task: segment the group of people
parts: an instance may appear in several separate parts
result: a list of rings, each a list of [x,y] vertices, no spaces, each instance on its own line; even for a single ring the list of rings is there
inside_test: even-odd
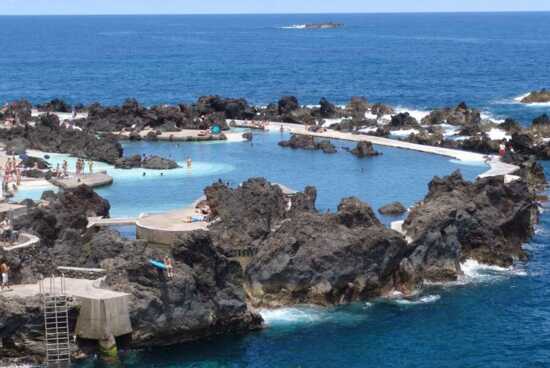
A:
[[[64,160],[61,165],[58,163],[53,173],[54,176],[60,178],[65,178],[69,176],[69,166],[67,160]],[[84,159],[79,158],[75,164],[75,173],[77,177],[79,177],[85,174],[85,170],[86,162]],[[87,161],[88,166],[89,174],[93,174],[93,167],[94,163],[91,159]]]
[[[79,177],[84,174],[85,168],[86,163],[84,159],[80,159],[80,158],[76,161],[75,168],[76,176]],[[89,170],[89,174],[93,174],[93,162],[92,160],[88,160],[87,162]]]
[[[2,183],[4,191],[9,191],[9,182],[14,182],[18,187],[21,183],[21,164],[17,162],[16,157],[8,157],[5,165],[3,169],[4,173],[3,179],[3,183]]]

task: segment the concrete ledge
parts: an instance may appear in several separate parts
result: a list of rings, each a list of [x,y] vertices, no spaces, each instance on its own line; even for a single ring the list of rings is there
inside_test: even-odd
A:
[[[103,339],[107,336],[112,336],[116,337],[126,335],[132,333],[131,321],[129,316],[128,297],[126,294],[109,298],[97,299],[80,296],[77,298],[80,303],[80,311],[75,330],[76,335],[81,338],[97,340]]]
[[[67,178],[61,179],[53,178],[49,181],[53,184],[64,189],[73,189],[79,186],[84,184],[93,188],[95,188],[110,185],[113,183],[113,178],[106,173],[108,172],[100,172],[92,174],[84,175],[79,177],[73,176]]]

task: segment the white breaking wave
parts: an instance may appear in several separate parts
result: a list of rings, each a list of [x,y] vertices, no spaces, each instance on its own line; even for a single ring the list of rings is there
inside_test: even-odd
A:
[[[410,114],[409,115],[413,117],[420,123],[422,119],[430,114],[430,111],[411,109],[410,109],[403,107],[399,106],[395,108],[395,112],[398,113],[402,113],[406,112]]]
[[[503,119],[498,119],[494,117],[491,113],[487,112],[481,112],[480,116],[482,120],[488,120],[495,123],[499,124],[504,123],[505,120]]]
[[[295,24],[297,25],[293,25],[280,27],[282,29],[306,29],[306,24]]]
[[[405,305],[414,305],[427,304],[436,302],[441,299],[440,295],[434,294],[436,295],[428,295],[415,299],[406,299],[402,298],[400,299],[396,299],[395,302],[396,304]]]
[[[464,274],[463,276],[459,278],[459,282],[466,283],[484,282],[502,279],[511,276],[525,276],[527,275],[526,271],[520,268],[512,266],[507,268],[493,265],[482,264],[475,260],[470,259],[461,264],[461,268]]]
[[[497,128],[493,128],[488,132],[487,133],[488,137],[492,140],[501,140],[505,139],[510,140],[511,138],[511,136],[505,131],[501,129]]]
[[[303,308],[289,308],[267,309],[260,309],[258,311],[268,325],[277,324],[287,324],[308,323],[320,321],[323,310],[311,307],[305,307]]]
[[[404,130],[395,130],[390,132],[391,137],[392,136],[401,137],[407,137],[412,134],[418,134],[419,132],[419,130],[415,129],[408,129]]]

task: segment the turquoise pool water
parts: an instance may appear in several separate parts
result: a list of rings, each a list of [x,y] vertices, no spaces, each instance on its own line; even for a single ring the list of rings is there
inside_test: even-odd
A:
[[[165,171],[134,169],[130,170],[116,169],[104,163],[95,163],[94,170],[106,170],[114,179],[114,185],[97,189],[98,193],[111,202],[111,217],[135,217],[142,213],[158,212],[184,207],[200,197],[204,188],[219,179],[237,185],[249,177],[262,176],[274,182],[280,183],[296,190],[301,190],[309,184],[318,188],[318,209],[323,210],[334,210],[342,197],[354,195],[369,203],[376,209],[389,202],[399,200],[408,207],[424,196],[428,183],[434,175],[447,175],[458,168],[467,178],[472,179],[486,169],[486,165],[478,162],[462,162],[439,156],[406,150],[376,147],[384,155],[367,159],[358,159],[342,148],[354,147],[350,142],[334,141],[339,150],[338,154],[330,155],[317,151],[294,150],[277,146],[278,141],[288,136],[277,133],[255,133],[253,142],[199,143],[150,142],[124,143],[125,154],[155,154],[176,160],[183,168]],[[57,154],[47,154],[53,166],[67,158],[70,167],[74,167],[75,158]],[[26,197],[36,198],[40,196],[40,189],[18,192],[16,200]],[[192,157],[193,165],[189,170],[184,164],[187,157]]]

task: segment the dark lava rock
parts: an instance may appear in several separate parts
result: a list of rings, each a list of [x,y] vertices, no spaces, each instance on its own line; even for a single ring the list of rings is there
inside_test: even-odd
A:
[[[374,150],[372,143],[371,143],[367,141],[360,141],[355,148],[351,150],[352,154],[359,158],[367,157],[371,157],[381,155],[378,151]]]
[[[26,156],[22,161],[21,159],[21,163],[24,168],[30,168],[34,169],[34,168],[42,170],[48,169],[50,167],[49,163],[45,160],[40,158],[28,156]]]
[[[59,112],[68,113],[72,111],[72,106],[64,101],[60,99],[56,98],[44,104],[38,105],[37,104],[37,108],[39,111],[50,112]]]
[[[232,250],[257,247],[260,241],[296,211],[315,211],[316,190],[312,187],[306,187],[303,193],[285,194],[279,185],[268,183],[264,178],[253,178],[246,181],[234,189],[221,182],[216,183],[206,188],[205,193],[208,204],[212,212],[212,217],[218,220],[211,222],[209,229],[215,244],[229,254]]]
[[[122,155],[122,148],[116,137],[110,135],[100,136],[84,131],[62,127],[59,123],[59,119],[56,115],[50,114],[45,114],[40,117],[34,128],[28,125],[8,130],[0,131],[0,140],[7,141],[9,146],[11,142],[16,142],[21,147],[49,152],[66,153],[82,158],[113,163]]]
[[[467,259],[474,259],[483,263],[509,267],[515,260],[528,258],[521,246],[533,233],[538,214],[535,196],[524,181],[518,180],[505,185],[503,177],[494,177],[479,179],[473,183],[465,181],[458,171],[449,176],[444,178],[435,177],[429,185],[429,192],[423,202],[412,209],[403,226],[415,249],[402,263],[401,281],[405,284],[410,283],[413,288],[418,282],[419,278],[434,281],[444,281],[455,280],[462,273],[460,263]]]
[[[350,102],[346,105],[346,113],[351,116],[355,119],[362,120],[365,118],[365,114],[369,111],[370,105],[366,97],[358,97],[356,96],[351,98]]]
[[[278,111],[279,115],[285,115],[291,113],[291,112],[300,108],[297,97],[291,96],[283,96],[278,102]]]
[[[115,167],[125,169],[142,168],[146,169],[161,170],[169,170],[174,169],[180,167],[175,161],[158,156],[143,157],[140,155],[132,155],[134,156],[120,158],[115,164]]]
[[[408,112],[403,112],[405,113],[400,113],[392,116],[389,125],[393,128],[409,128],[407,129],[416,128],[420,127],[416,119],[409,114]]]
[[[389,204],[388,204],[378,209],[378,212],[384,215],[389,216],[395,216],[400,215],[406,212],[408,210],[399,202],[394,202]]]
[[[422,119],[422,124],[425,125],[441,124],[446,123],[459,126],[474,125],[479,125],[481,122],[481,114],[479,110],[470,108],[463,102],[453,108],[449,108],[437,109],[433,111],[428,115]]]
[[[178,243],[167,253],[174,261],[174,279],[166,280],[154,267],[146,266],[151,258],[160,259],[163,253],[156,248],[136,242],[130,252],[125,252],[119,257],[103,261],[101,266],[109,270],[106,282],[113,289],[131,294],[129,307],[133,330],[132,337],[132,346],[139,347],[166,346],[222,334],[239,333],[261,328],[262,318],[248,308],[243,287],[243,273],[239,264],[226,258],[217,251],[212,242],[208,233],[203,231],[193,231],[183,235]]]
[[[335,116],[337,112],[337,110],[334,104],[330,103],[327,99],[323,97],[319,102],[320,106],[320,116],[323,118],[330,118]]]
[[[394,285],[393,273],[398,269],[400,260],[407,254],[408,246],[399,233],[384,228],[379,222],[370,207],[353,198],[344,199],[337,214],[321,214],[310,212],[297,212],[290,221],[283,222],[280,227],[266,237],[259,246],[259,251],[252,259],[246,270],[247,288],[251,301],[254,305],[274,307],[284,305],[307,304],[332,305],[379,296]]]
[[[337,152],[337,151],[334,145],[328,140],[323,140],[319,142],[317,146],[320,149],[325,153],[332,154]]]
[[[179,166],[175,161],[157,156],[146,157],[142,162],[142,168],[148,169],[163,170],[168,170],[178,168]]]
[[[376,103],[371,106],[371,113],[380,117],[386,115],[390,115],[395,113],[394,109],[389,106],[380,103]]]
[[[408,136],[406,140],[410,142],[420,144],[433,146],[437,146],[441,145],[444,139],[443,135],[440,133],[430,133],[426,130],[422,130],[418,133],[413,133]]]
[[[545,103],[550,102],[550,90],[544,89],[543,89],[539,91],[533,91],[531,92],[520,101],[523,103],[529,104],[532,103]]]
[[[281,147],[289,147],[294,149],[317,150],[321,150],[325,153],[336,153],[336,149],[334,145],[328,140],[323,140],[317,143],[314,136],[293,134],[288,141],[282,141],[278,143]]]
[[[516,133],[521,131],[522,129],[521,125],[516,121],[513,119],[507,118],[504,122],[499,125],[499,127],[507,132],[512,133]]]

